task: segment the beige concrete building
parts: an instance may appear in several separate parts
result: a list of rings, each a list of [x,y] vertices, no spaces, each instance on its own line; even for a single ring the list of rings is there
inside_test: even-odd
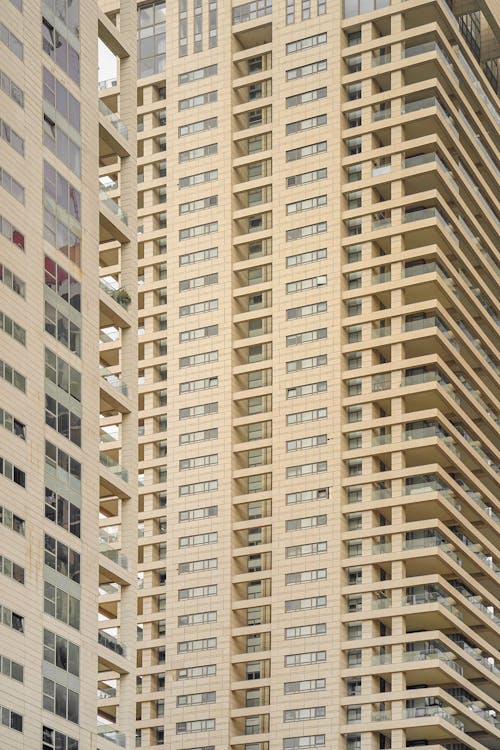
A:
[[[496,309],[498,102],[497,98],[498,4],[490,1],[289,0],[162,2],[138,2],[139,561],[137,746],[205,750],[381,749],[428,745],[435,750],[481,750],[498,746],[498,587],[495,555],[498,551]]]
[[[135,702],[136,519],[135,268],[135,102],[121,111],[108,109],[97,98],[97,35],[121,57],[121,76],[136,88],[135,8],[124,2],[119,29],[98,8],[94,0],[7,0],[0,4],[0,622],[0,747],[4,750],[109,750],[133,734],[135,717],[129,706]],[[118,160],[122,166],[120,205],[98,189],[99,168]],[[99,286],[99,266],[114,266],[101,272],[113,277]],[[121,342],[121,357],[109,339],[114,337]],[[99,328],[103,342],[99,370]]]
[[[197,750],[399,750],[426,745],[429,750],[494,750],[499,745],[498,488],[498,2],[489,0],[222,0],[3,0],[0,9],[0,376],[0,608],[0,749],[112,750],[113,746]],[[117,75],[101,81],[97,98],[97,36],[116,59]]]

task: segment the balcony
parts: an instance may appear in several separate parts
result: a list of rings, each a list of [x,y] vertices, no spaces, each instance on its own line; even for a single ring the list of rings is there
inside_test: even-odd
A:
[[[98,635],[98,643],[103,646],[112,651],[118,655],[124,657],[126,656],[126,649],[125,645],[121,643],[118,639],[102,630],[99,630]]]
[[[419,707],[406,708],[404,711],[404,717],[407,719],[411,719],[433,717],[438,717],[443,719],[462,731],[464,731],[464,722],[454,716],[448,712],[441,706],[417,706]]]

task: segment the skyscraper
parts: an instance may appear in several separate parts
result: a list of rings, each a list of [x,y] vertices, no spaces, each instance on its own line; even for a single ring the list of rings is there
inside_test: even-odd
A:
[[[1,520],[0,747],[57,750],[167,747],[171,750],[407,750],[493,750],[499,744],[498,485],[498,3],[490,0],[257,0],[243,4],[218,0],[63,0],[3,0],[0,27],[1,175],[0,392]],[[116,59],[117,74],[102,74],[97,99],[97,37]]]
[[[0,747],[4,750],[80,750],[113,748],[112,743],[133,735],[135,688],[136,533],[135,298],[135,105],[121,110],[125,123],[97,99],[98,34],[123,60],[120,76],[136,89],[135,8],[123,2],[119,31],[92,0],[5,0],[0,7],[0,568]],[[99,167],[118,159],[121,163],[121,208],[98,189]],[[121,523],[131,531],[121,534],[123,551],[117,552],[114,537],[99,531],[99,516],[114,516],[117,536]],[[119,284],[99,283],[99,266],[110,262],[121,263]],[[108,708],[112,692],[120,695],[124,709]],[[119,340],[125,363],[113,351],[112,335]],[[118,629],[119,611],[130,615]],[[120,376],[130,377],[128,396]],[[99,369],[99,327],[103,344]],[[99,451],[99,413],[102,419],[100,456]],[[127,138],[126,122],[131,127],[132,139]],[[127,653],[122,642],[132,642]],[[127,295],[118,286],[129,286]]]

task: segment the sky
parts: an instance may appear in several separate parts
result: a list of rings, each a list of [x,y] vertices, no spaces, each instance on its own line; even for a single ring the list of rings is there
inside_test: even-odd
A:
[[[98,52],[99,62],[99,81],[101,81],[116,77],[116,58],[104,44],[99,40]]]

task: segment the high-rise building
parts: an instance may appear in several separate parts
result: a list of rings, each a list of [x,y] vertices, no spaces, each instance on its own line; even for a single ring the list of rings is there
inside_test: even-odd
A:
[[[0,750],[108,750],[138,747],[177,750],[403,750],[495,750],[500,740],[498,409],[498,104],[499,8],[495,0],[280,0],[1,0],[0,20]],[[98,38],[117,71],[102,68],[98,92]]]
[[[0,747],[4,750],[105,750],[133,735],[135,691],[136,591],[136,383],[135,98],[118,113],[98,101],[98,35],[121,59],[121,76],[135,92],[136,74],[135,7],[124,1],[118,29],[91,0],[5,0],[0,7],[0,640]],[[99,168],[119,160],[121,164],[121,209],[110,193],[98,190]],[[108,266],[107,277],[99,287],[99,265]],[[99,414],[102,420],[99,456]],[[99,368],[99,328],[102,342]],[[115,694],[124,702],[117,708]]]
[[[139,492],[139,609],[137,746],[195,750],[398,749],[426,744],[440,750],[481,750],[498,746],[498,642],[496,546],[498,542],[497,454],[496,285],[497,264],[498,4],[489,0],[260,0],[242,3],[213,0],[137,2],[138,70]]]

